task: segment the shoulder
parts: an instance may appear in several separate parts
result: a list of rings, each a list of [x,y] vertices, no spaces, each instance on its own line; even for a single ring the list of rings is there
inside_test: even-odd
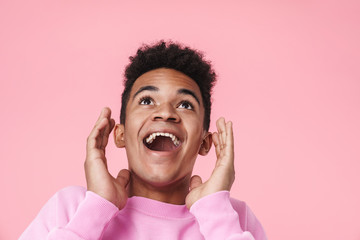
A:
[[[54,196],[55,197],[56,197],[58,204],[64,203],[71,204],[77,204],[77,205],[82,201],[83,201],[86,195],[86,188],[85,188],[81,186],[68,186],[58,191]]]
[[[256,240],[257,239],[266,239],[265,231],[264,230],[260,222],[255,215],[248,205],[243,201],[237,200],[239,199],[230,198],[230,201],[232,206],[234,210],[238,213],[241,227],[244,231],[248,231],[252,233]]]
[[[81,201],[85,198],[86,193],[86,189],[84,187],[76,186],[70,186],[62,189],[55,193],[47,202],[43,208],[47,209],[51,208],[53,212],[56,208],[56,210],[62,210],[58,208],[61,208],[66,206],[79,205]]]
[[[54,196],[55,197],[59,200],[66,201],[64,202],[69,201],[71,202],[76,201],[82,201],[85,197],[87,189],[81,186],[68,186],[58,191]]]
[[[75,213],[79,205],[85,197],[86,193],[86,189],[82,187],[76,186],[70,186],[62,189],[54,194],[41,209],[34,220],[30,224],[24,232],[20,238],[21,239],[44,239],[50,230],[60,227],[64,227],[70,220]]]

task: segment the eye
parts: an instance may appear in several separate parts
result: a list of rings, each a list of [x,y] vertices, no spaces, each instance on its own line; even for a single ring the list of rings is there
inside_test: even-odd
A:
[[[153,100],[151,97],[145,96],[146,97],[142,97],[139,101],[139,104],[142,105],[154,105],[154,101]]]
[[[193,106],[190,102],[186,101],[182,101],[182,103],[181,101],[178,107],[181,108],[191,110],[193,110]]]

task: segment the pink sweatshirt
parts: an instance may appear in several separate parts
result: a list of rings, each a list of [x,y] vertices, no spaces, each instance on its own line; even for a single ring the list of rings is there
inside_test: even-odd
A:
[[[66,239],[73,240],[83,240],[102,239],[106,240],[121,239],[131,240],[152,239],[162,240],[183,239],[195,240],[200,239],[210,239],[245,240],[249,239],[266,240],[266,235],[261,225],[249,208],[244,202],[230,198],[228,191],[218,192],[207,196],[199,200],[188,210],[185,205],[173,205],[141,197],[130,197],[124,209],[120,210],[110,202],[96,194],[81,187],[68,187],[55,194],[46,204],[34,220],[21,236],[19,240],[36,240],[45,239],[62,240]]]

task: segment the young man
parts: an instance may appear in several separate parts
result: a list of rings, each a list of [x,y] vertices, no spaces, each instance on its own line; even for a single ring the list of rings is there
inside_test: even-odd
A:
[[[210,120],[211,100],[211,90],[215,80],[215,74],[210,65],[197,51],[172,43],[160,42],[154,45],[141,47],[135,56],[130,58],[131,62],[125,72],[125,87],[122,97],[120,124],[116,125],[109,108],[104,108],[87,140],[87,152],[85,167],[87,190],[80,187],[71,187],[61,190],[51,199],[19,239],[186,239],[267,239],[262,226],[245,203],[229,197],[229,192],[235,177],[234,172],[234,163],[232,123],[220,118],[217,122],[217,132],[213,133],[208,132]],[[105,151],[110,133],[114,129],[114,139],[117,147],[126,149],[128,168],[121,170],[115,179],[108,171]],[[217,158],[216,165],[209,180],[203,182],[199,176],[191,176],[197,154],[206,155],[214,143]]]

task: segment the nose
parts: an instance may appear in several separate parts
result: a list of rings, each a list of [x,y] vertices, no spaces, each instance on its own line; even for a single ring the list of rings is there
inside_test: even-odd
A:
[[[156,121],[160,120],[164,121],[179,122],[180,120],[180,118],[176,110],[172,105],[168,103],[165,103],[158,106],[152,115],[152,120]]]

